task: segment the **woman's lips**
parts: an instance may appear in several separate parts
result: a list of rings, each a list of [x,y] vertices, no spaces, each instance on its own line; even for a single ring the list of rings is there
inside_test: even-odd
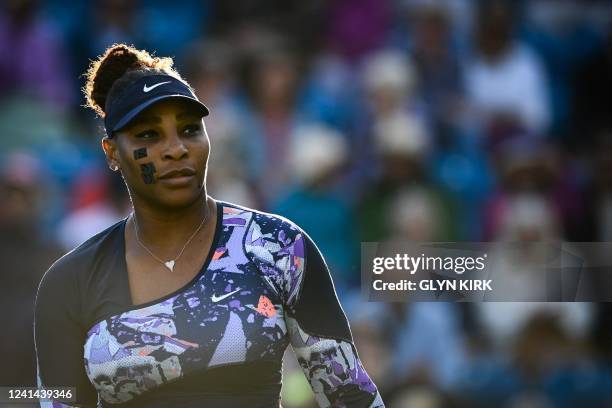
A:
[[[159,176],[159,179],[174,178],[178,177],[191,176],[195,175],[195,170],[191,168],[181,168],[179,169],[175,169],[169,170],[163,173]]]
[[[184,169],[179,169],[168,171],[162,174],[158,179],[161,183],[174,186],[181,186],[185,185],[190,184],[195,177],[195,171],[190,168],[182,168]]]
[[[160,183],[170,186],[179,187],[190,185],[192,180],[195,176],[184,176],[180,177],[174,177],[162,179],[161,178]]]

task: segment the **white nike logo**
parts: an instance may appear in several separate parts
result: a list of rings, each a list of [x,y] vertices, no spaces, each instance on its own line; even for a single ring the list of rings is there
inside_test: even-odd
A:
[[[161,82],[153,85],[149,87],[145,84],[144,85],[143,90],[145,93],[150,91],[155,88],[161,85],[172,82],[170,81],[164,81],[166,82]]]
[[[217,302],[224,299],[241,290],[240,288],[233,291],[232,292],[216,297],[218,296],[214,295],[211,297],[212,302],[216,303]]]

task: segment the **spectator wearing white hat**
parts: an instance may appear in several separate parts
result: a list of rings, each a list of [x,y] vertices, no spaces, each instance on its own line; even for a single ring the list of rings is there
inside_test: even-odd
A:
[[[295,183],[292,189],[273,206],[274,211],[286,217],[297,220],[327,255],[327,260],[331,270],[339,274],[333,277],[340,291],[344,285],[359,284],[358,259],[358,244],[355,228],[354,218],[351,207],[341,198],[336,189],[338,180],[344,169],[349,155],[348,145],[343,134],[324,126],[315,124],[298,128],[292,138],[290,153],[291,170]]]

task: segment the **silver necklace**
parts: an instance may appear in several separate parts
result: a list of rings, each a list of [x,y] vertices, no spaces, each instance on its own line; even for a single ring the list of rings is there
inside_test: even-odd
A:
[[[172,272],[176,263],[183,253],[186,248],[193,239],[204,225],[208,219],[209,215],[211,211],[208,205],[208,200],[206,203],[207,211],[200,224],[193,233],[190,237],[185,243],[180,251],[176,257],[167,261],[164,261],[155,255],[141,240],[139,236],[139,230],[136,218],[134,212],[132,212],[132,218],[134,222],[135,230],[135,236],[137,241],[140,246],[144,249],[156,260],[162,264],[168,269]]]

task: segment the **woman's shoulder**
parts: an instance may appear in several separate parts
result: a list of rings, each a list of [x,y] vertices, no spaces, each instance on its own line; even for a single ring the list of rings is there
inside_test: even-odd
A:
[[[272,233],[277,234],[282,232],[282,235],[295,235],[303,233],[302,229],[295,223],[289,219],[281,215],[267,212],[228,202],[221,202],[223,209],[224,224],[226,224],[234,218],[241,218],[250,222],[249,229],[257,228],[263,233]]]
[[[299,289],[305,262],[305,244],[306,234],[292,221],[282,216],[229,203],[223,203],[224,224],[233,223],[235,218],[243,218],[248,224],[243,240],[245,253],[264,273],[267,279],[271,279],[280,293],[285,293],[286,301],[292,301],[296,296]]]
[[[86,274],[90,273],[91,269],[90,266],[99,261],[101,255],[107,254],[111,251],[115,250],[122,231],[125,219],[114,224],[93,236],[89,239],[67,253],[53,263],[43,276],[41,283],[41,287],[45,285],[62,285],[78,279],[86,279]]]
[[[278,263],[278,258],[286,258],[290,256],[299,256],[303,258],[305,233],[299,226],[292,221],[280,215],[266,212],[230,203],[223,203],[224,225],[230,225],[240,218],[244,219],[245,227],[243,243],[247,254],[266,260],[270,263]]]

